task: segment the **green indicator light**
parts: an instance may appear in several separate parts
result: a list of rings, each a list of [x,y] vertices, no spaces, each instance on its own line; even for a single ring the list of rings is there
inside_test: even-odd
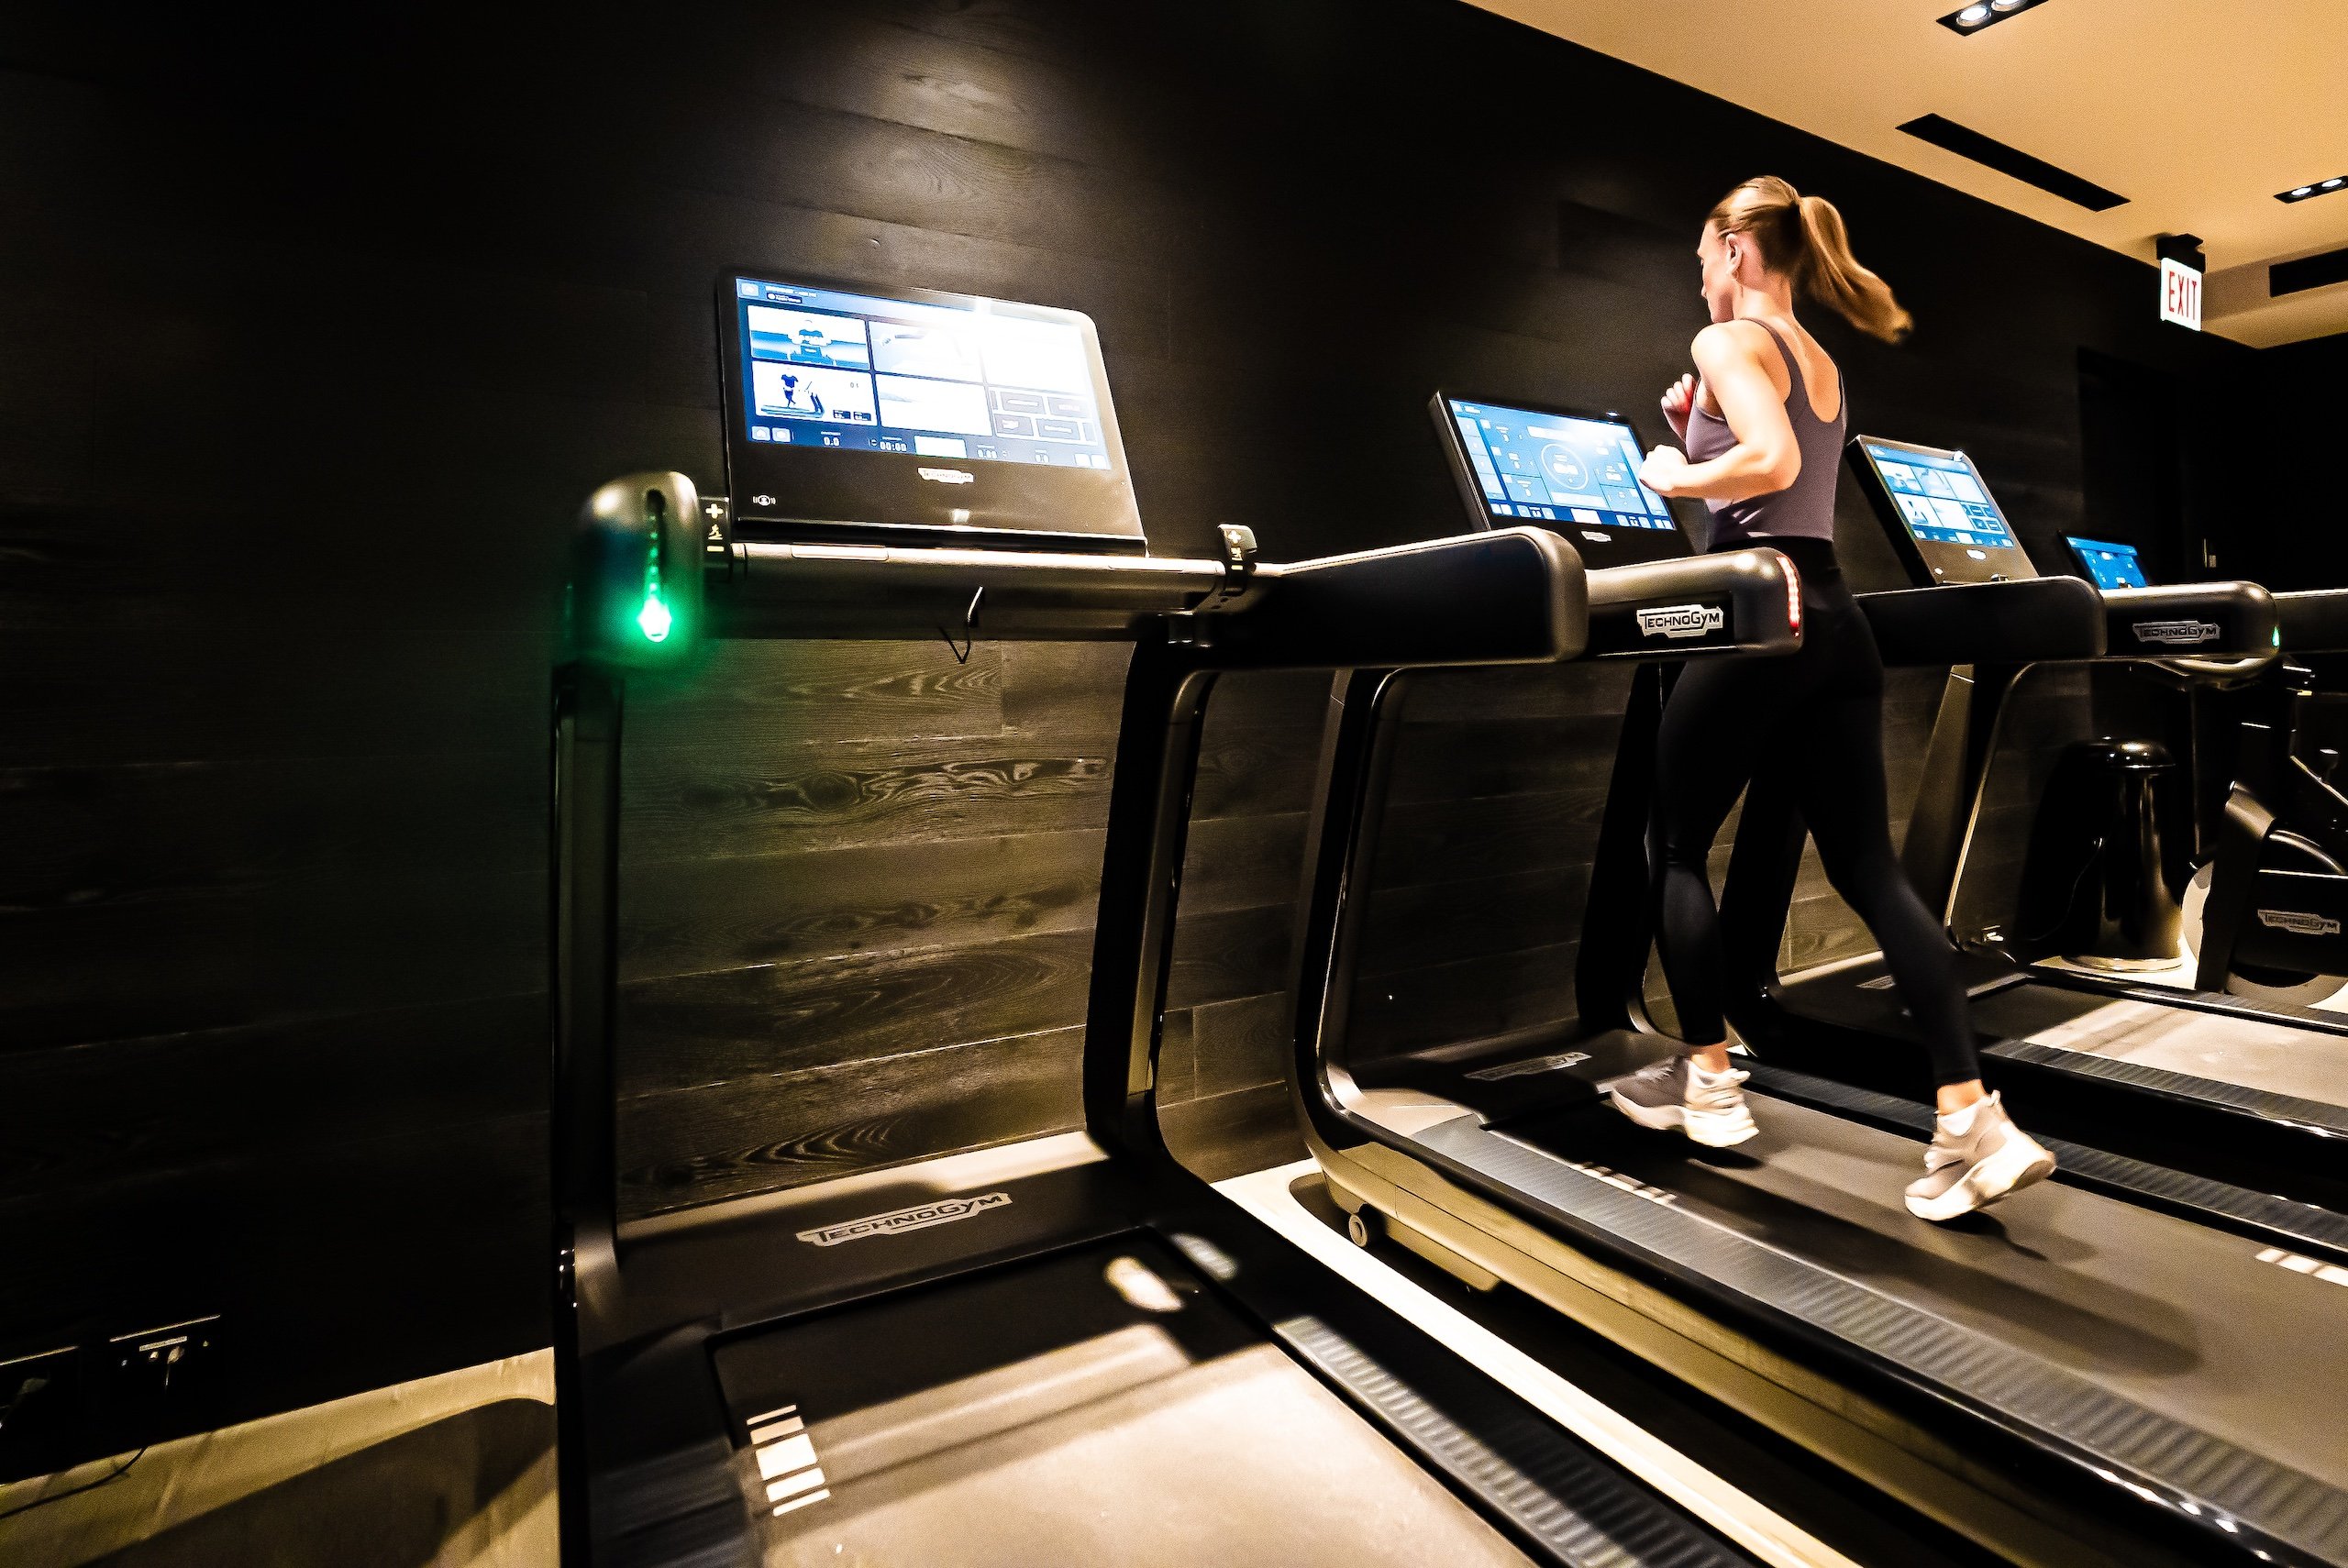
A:
[[[636,619],[645,636],[655,644],[664,641],[672,628],[673,619],[671,613],[656,592],[648,595]]]
[[[2280,646],[2280,639],[2279,625],[2274,629],[2272,635],[2272,645],[2278,649]]]

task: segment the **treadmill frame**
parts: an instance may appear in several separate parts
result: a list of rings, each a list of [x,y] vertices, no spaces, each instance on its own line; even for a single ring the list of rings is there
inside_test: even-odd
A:
[[[1396,670],[1355,669],[1338,677],[1310,823],[1299,940],[1300,1002],[1290,1056],[1290,1088],[1312,1153],[1342,1206],[1375,1209],[1396,1242],[1465,1277],[1504,1280],[1963,1533],[2036,1564],[2075,1563],[2082,1548],[2111,1562],[2301,1561],[2299,1549],[2174,1480],[2176,1474],[2260,1473],[2263,1485],[2230,1494],[2243,1508],[2294,1491],[2293,1473],[2070,1376],[2043,1396],[2015,1386],[2011,1370],[1973,1383],[1924,1370],[1993,1364],[2004,1347],[1923,1311],[1866,1292],[1826,1270],[1693,1219],[1620,1176],[1518,1142],[1467,1109],[1416,1133],[1398,1132],[1358,1110],[1361,1088],[1336,1053],[1344,1042],[1363,924],[1356,906],[1370,881],[1373,834],[1394,753]],[[1658,1056],[1676,1045],[1649,1034],[1634,1001],[1626,1027],[1603,1010],[1625,999],[1602,964],[1577,977],[1600,1024],[1487,1043],[1532,1067],[1588,1059],[1559,1049],[1578,1044],[1630,1063],[1643,1035]],[[1610,954],[1642,949],[1645,925],[1599,900],[1611,881],[1594,872],[1589,908],[1605,908]],[[1611,797],[1600,858],[1626,855],[1645,798],[1618,815]],[[1617,762],[1616,784],[1646,729],[1634,710]],[[1818,1297],[1837,1331],[1778,1303]],[[2336,1494],[2314,1483],[2310,1507],[2336,1535],[2344,1526],[2323,1511]],[[1536,1075],[1568,1094],[1595,1095],[1562,1070]],[[1955,1414],[1966,1436],[1951,1442],[1933,1434]],[[2060,1483],[2021,1489],[2013,1475],[2060,1477]],[[2165,1474],[2154,1455],[2183,1456]]]
[[[1083,1132],[1023,1140],[1029,1170],[992,1180],[1020,1194],[974,1223],[921,1228],[886,1258],[863,1245],[793,1247],[800,1224],[855,1216],[966,1156],[952,1154],[639,1222],[619,1218],[615,1055],[622,676],[591,657],[559,667],[554,690],[551,883],[553,1266],[560,1543],[566,1568],[606,1559],[723,1561],[725,1534],[748,1526],[730,1475],[713,1487],[736,1442],[709,1356],[714,1344],[814,1312],[1124,1233],[1151,1232],[1188,1256],[1244,1316],[1521,1549],[1560,1562],[1613,1540],[1637,1540],[1655,1563],[1726,1568],[1744,1560],[1598,1454],[1248,1215],[1174,1161],[1158,1130],[1156,1074],[1201,726],[1217,675],[1233,668],[1322,668],[1372,657],[1417,664],[1545,662],[1576,654],[1586,617],[1579,561],[1546,531],[1519,528],[1286,567],[1257,564],[1245,530],[1226,530],[1224,561],[998,557],[903,550],[846,559],[836,550],[730,545],[712,606],[723,635],[809,635],[804,610],[861,594],[867,619],[817,618],[813,635],[894,636],[937,599],[936,583],[986,573],[989,636],[1132,640],[1111,799],[1082,1065]]]

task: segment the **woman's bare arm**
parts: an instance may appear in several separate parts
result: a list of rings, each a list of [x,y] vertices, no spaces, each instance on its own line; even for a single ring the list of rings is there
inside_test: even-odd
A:
[[[1691,351],[1703,381],[1738,443],[1715,459],[1692,464],[1676,448],[1657,447],[1643,469],[1642,477],[1650,488],[1667,495],[1732,502],[1790,488],[1800,472],[1801,454],[1780,392],[1772,381],[1762,353],[1768,341],[1758,327],[1734,322],[1708,326],[1695,339]]]

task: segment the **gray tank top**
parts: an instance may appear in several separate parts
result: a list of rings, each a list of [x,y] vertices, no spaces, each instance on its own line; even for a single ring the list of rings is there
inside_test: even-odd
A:
[[[1832,541],[1841,453],[1847,424],[1847,398],[1838,394],[1838,414],[1832,422],[1816,416],[1800,364],[1785,339],[1767,323],[1755,322],[1767,332],[1786,361],[1789,382],[1786,409],[1801,454],[1800,472],[1792,486],[1785,490],[1733,502],[1707,503],[1714,516],[1711,549],[1731,548],[1761,538],[1792,536]],[[1690,410],[1686,444],[1689,458],[1699,463],[1718,458],[1737,444],[1736,436],[1723,418],[1697,407]]]

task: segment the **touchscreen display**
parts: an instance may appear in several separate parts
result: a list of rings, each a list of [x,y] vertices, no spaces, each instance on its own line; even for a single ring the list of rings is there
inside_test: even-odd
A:
[[[2140,562],[2138,548],[2132,545],[2067,536],[2066,541],[2092,582],[2101,590],[2150,586]]]
[[[743,277],[734,286],[741,354],[739,406],[749,443],[904,454],[952,459],[1108,470],[1114,465],[1095,390],[1102,383],[1085,334],[1069,321],[1023,314],[978,298],[951,304],[917,303]]]
[[[1862,443],[1863,450],[1883,482],[1911,535],[1920,543],[1961,546],[1985,549],[2015,547],[2016,541],[1968,458],[1961,453],[1931,451],[1869,442]]]
[[[1676,524],[1665,502],[1636,480],[1642,455],[1634,433],[1625,424],[1451,399],[1446,406],[1488,512],[1495,518],[1676,532]]]

